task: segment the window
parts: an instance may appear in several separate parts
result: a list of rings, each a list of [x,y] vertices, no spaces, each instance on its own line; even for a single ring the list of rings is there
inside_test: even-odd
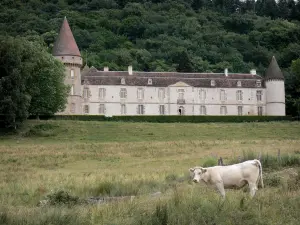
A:
[[[220,93],[220,99],[221,101],[225,101],[226,99],[226,94],[225,90],[221,90]]]
[[[148,85],[152,85],[152,79],[148,79]]]
[[[106,89],[104,88],[99,88],[99,97],[100,99],[104,99],[106,95]]]
[[[71,69],[70,74],[71,78],[74,78],[75,74],[73,69]]]
[[[263,110],[262,106],[258,106],[258,114],[259,116],[263,115]]]
[[[127,96],[127,92],[126,88],[121,88],[120,91],[120,97],[121,99],[125,99]]]
[[[122,78],[121,80],[121,84],[125,84],[125,78]]]
[[[73,95],[74,95],[74,85],[71,86],[70,94]]]
[[[99,114],[105,114],[105,105],[104,104],[100,104],[99,107]]]
[[[237,81],[237,87],[241,87],[242,85],[241,86],[241,81]]]
[[[159,111],[160,115],[165,115],[165,106],[164,105],[160,105],[159,107]]]
[[[211,80],[211,86],[215,86],[216,85],[215,80]]]
[[[220,110],[220,114],[223,115],[227,115],[227,107],[225,106],[221,106]]]
[[[259,80],[256,81],[256,86],[259,87],[261,87],[261,81]]]
[[[138,88],[137,93],[137,98],[140,100],[144,98],[144,90],[142,88]]]
[[[199,93],[200,100],[205,100],[206,98],[206,91],[202,89],[201,89]]]
[[[184,89],[178,89],[178,94],[179,92],[178,97],[178,99],[183,100],[184,98]]]
[[[243,107],[242,106],[238,106],[238,115],[243,115]]]
[[[206,107],[204,106],[200,106],[200,115],[206,115]]]
[[[138,112],[136,112],[140,115],[143,115],[144,113],[144,105],[138,105]]]
[[[126,115],[126,106],[127,105],[123,104],[121,106],[121,115]]]
[[[260,90],[256,91],[257,102],[258,101],[262,101],[262,92],[263,91]]]
[[[83,96],[84,98],[88,98],[89,96],[89,89],[85,87],[83,91]]]
[[[75,103],[72,103],[71,106],[71,113],[75,113],[76,106]]]
[[[239,91],[236,91],[236,97],[237,101],[242,101],[243,99],[243,92],[241,90],[237,90]]]
[[[163,100],[165,97],[165,89],[163,88],[159,88],[158,92],[158,96],[160,100]]]
[[[87,114],[89,113],[89,106],[88,105],[84,105],[84,113]]]

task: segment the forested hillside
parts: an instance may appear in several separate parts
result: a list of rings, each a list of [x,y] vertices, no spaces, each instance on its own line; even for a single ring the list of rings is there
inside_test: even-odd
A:
[[[235,0],[105,0],[2,0],[0,4],[0,32],[12,36],[31,36],[40,35],[49,47],[50,52],[60,28],[63,18],[67,17],[84,60],[88,57],[88,65],[100,68],[108,66],[113,70],[125,70],[129,64],[133,65],[134,70],[153,71],[170,71],[203,72],[207,71],[220,72],[226,67],[232,72],[246,72],[255,67],[259,73],[263,74],[271,59],[272,55],[275,55],[281,68],[285,71],[288,95],[293,89],[292,83],[293,76],[289,75],[291,63],[300,56],[300,3],[292,0],[279,0],[277,4],[274,0],[249,0],[243,1]]]

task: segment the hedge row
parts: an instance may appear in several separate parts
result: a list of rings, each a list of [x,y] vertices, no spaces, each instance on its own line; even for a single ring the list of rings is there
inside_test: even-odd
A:
[[[234,123],[243,122],[258,122],[281,121],[290,121],[295,120],[289,116],[181,116],[177,115],[163,116],[119,116],[107,117],[100,115],[56,115],[54,116],[40,116],[40,120],[46,120],[50,119],[59,120],[68,120],[91,121],[112,121],[135,122],[144,122],[167,123],[173,123],[177,122],[190,123],[196,123],[217,122],[236,122]],[[36,119],[36,117],[31,117],[28,119]]]

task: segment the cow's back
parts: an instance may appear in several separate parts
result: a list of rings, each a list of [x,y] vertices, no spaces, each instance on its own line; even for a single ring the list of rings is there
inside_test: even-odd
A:
[[[257,180],[259,173],[259,169],[255,163],[255,161],[247,161],[242,163],[231,165],[218,167],[216,168],[223,183],[225,188],[231,188],[238,187],[236,188],[242,187],[250,181],[248,180]]]

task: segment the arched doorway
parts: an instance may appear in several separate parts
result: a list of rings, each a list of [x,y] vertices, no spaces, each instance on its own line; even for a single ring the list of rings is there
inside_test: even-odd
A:
[[[178,114],[180,115],[184,115],[184,108],[185,107],[181,106],[178,108]]]

